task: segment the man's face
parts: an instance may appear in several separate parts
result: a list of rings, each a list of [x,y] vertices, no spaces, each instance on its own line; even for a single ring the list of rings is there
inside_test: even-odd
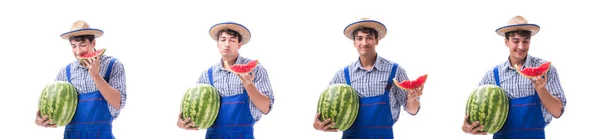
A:
[[[230,35],[224,32],[222,32],[219,36],[217,43],[217,45],[222,56],[227,57],[232,56],[236,56],[241,45],[240,46],[241,43],[239,42],[237,37],[235,36]]]
[[[376,52],[375,48],[378,43],[378,41],[373,34],[369,34],[359,31],[358,31],[354,38],[354,45],[358,52],[360,56],[367,55],[368,55],[376,53]]]
[[[95,40],[91,42],[88,41],[90,40],[84,39],[81,41],[79,41],[71,40],[70,43],[71,44],[73,53],[75,57],[84,55],[88,53],[93,53],[94,51],[95,44]]]
[[[526,58],[528,51],[530,43],[530,37],[526,38],[517,33],[513,33],[509,38],[507,41],[505,38],[505,44],[509,49],[510,53],[510,57],[517,60],[523,60]]]

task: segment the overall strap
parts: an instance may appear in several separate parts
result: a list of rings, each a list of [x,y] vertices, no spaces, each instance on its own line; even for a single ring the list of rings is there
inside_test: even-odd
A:
[[[71,74],[70,70],[71,64],[68,64],[66,67],[66,72],[67,80],[70,84],[71,82]]]
[[[496,66],[493,71],[495,81],[496,85],[500,87],[500,80],[499,75],[498,66]]]
[[[347,65],[344,69],[344,74],[346,83],[349,85],[351,85],[350,77],[349,72],[349,68]]]
[[[397,63],[394,63],[392,69],[392,71],[389,76],[387,82],[388,82],[386,86],[385,91],[388,92],[390,91],[393,84],[393,80],[396,74],[397,69],[398,65]]]
[[[106,82],[109,82],[110,77],[113,65],[116,59],[112,58],[107,68],[107,70],[105,74],[104,79]]]
[[[214,86],[213,83],[212,67],[211,66],[208,70],[208,72],[209,84],[212,86]]]

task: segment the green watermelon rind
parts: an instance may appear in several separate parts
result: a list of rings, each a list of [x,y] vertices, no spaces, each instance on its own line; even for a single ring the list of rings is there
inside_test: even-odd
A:
[[[190,122],[191,121],[196,123],[191,127],[193,128],[206,129],[212,126],[218,116],[221,102],[220,95],[215,87],[207,84],[198,84],[188,89],[182,99],[180,109],[182,113],[182,119],[190,118]]]
[[[467,101],[466,108],[466,114],[469,114],[468,123],[471,124],[474,122],[479,121],[479,125],[483,125],[485,127],[479,131],[481,131],[493,134],[497,132],[502,128],[508,117],[509,107],[509,99],[505,91],[501,87],[494,85],[481,85],[472,91]]]
[[[351,127],[355,120],[358,115],[359,107],[360,106],[358,92],[350,86],[346,84],[332,84],[326,89],[321,93],[317,106],[317,112],[321,114],[319,118],[322,121],[331,118],[331,123],[335,123],[333,129],[337,129],[339,131],[344,131]]]
[[[48,116],[48,120],[53,120],[48,124],[53,124],[59,127],[64,126],[70,123],[75,114],[77,108],[78,100],[78,94],[76,89],[73,85],[68,82],[64,81],[56,81],[46,85],[40,95],[38,102],[38,108],[40,112],[39,117]]]

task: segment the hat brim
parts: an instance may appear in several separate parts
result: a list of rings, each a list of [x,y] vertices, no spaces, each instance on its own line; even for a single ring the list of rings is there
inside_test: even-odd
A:
[[[103,35],[103,31],[99,29],[90,28],[86,28],[84,29],[80,29],[67,32],[60,35],[60,37],[64,39],[68,39],[72,36],[89,35],[94,35],[96,39],[97,38],[101,37]]]
[[[516,24],[514,25],[510,25],[501,27],[497,29],[496,28],[496,33],[499,35],[504,37],[506,32],[508,32],[518,30],[524,30],[531,31],[531,36],[537,35],[536,34],[539,32],[540,28],[541,27],[535,24]]]
[[[344,35],[348,38],[352,40],[354,39],[352,34],[354,31],[355,30],[361,27],[366,27],[375,29],[378,33],[378,40],[379,40],[383,39],[386,35],[387,33],[387,29],[383,23],[373,20],[361,20],[363,21],[359,21],[352,23],[345,28],[344,31]]]
[[[218,41],[219,36],[218,32],[222,30],[229,29],[233,30],[237,32],[242,36],[242,40],[241,45],[247,44],[250,41],[251,37],[250,31],[244,26],[240,24],[232,22],[223,22],[225,23],[220,23],[213,26],[209,29],[209,34],[212,38],[213,40]]]

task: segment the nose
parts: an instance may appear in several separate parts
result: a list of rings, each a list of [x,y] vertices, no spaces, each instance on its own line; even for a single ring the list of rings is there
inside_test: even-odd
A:
[[[518,43],[518,47],[516,48],[520,49],[524,49],[524,45],[523,42],[519,42],[521,43]]]
[[[76,53],[77,55],[81,55],[81,54],[85,53],[84,49],[83,49],[80,47],[76,47]]]

